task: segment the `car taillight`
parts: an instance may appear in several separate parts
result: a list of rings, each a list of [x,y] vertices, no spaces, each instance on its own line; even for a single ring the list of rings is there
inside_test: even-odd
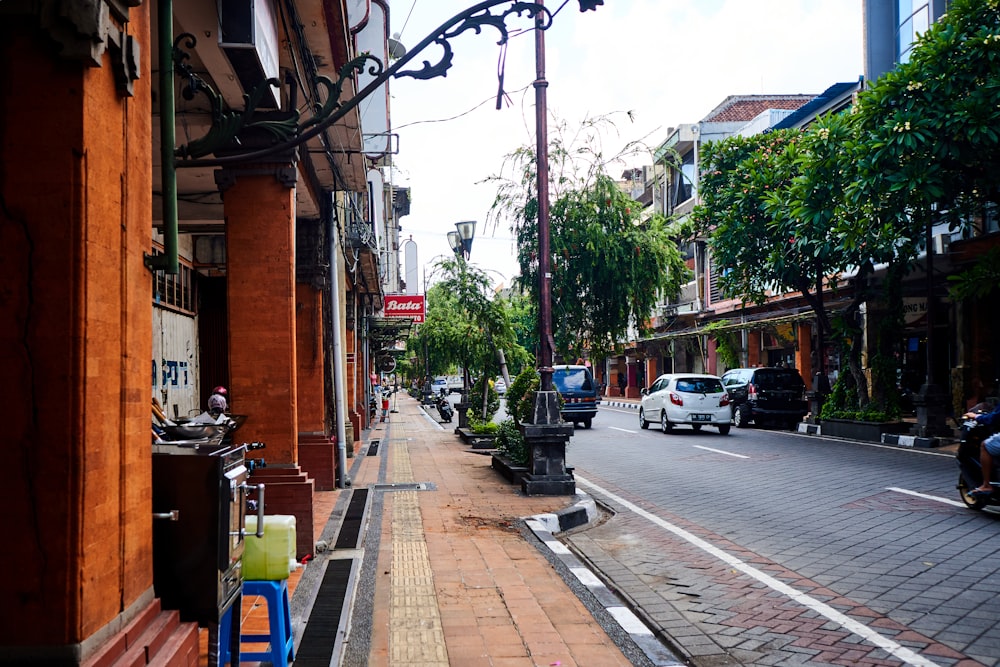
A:
[[[749,383],[748,386],[748,397],[756,397],[757,391],[755,386],[753,383]]]
[[[675,405],[679,406],[683,406],[683,400],[681,396],[673,392],[669,393],[670,402]]]
[[[725,406],[730,404],[730,398],[728,394],[729,393],[725,393],[720,399],[719,406]]]

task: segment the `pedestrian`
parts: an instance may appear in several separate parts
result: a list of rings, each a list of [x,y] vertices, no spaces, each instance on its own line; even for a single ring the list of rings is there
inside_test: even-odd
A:
[[[216,417],[228,411],[227,390],[224,386],[216,386],[207,401],[208,411],[212,416]]]
[[[618,384],[620,392],[620,395],[624,397],[626,392],[627,380],[625,372],[619,370],[618,377]]]

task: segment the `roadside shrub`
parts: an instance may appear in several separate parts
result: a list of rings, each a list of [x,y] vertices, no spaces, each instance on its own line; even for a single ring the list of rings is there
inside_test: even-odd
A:
[[[476,418],[480,421],[487,422],[491,421],[499,409],[500,401],[499,396],[484,374],[473,385],[470,391],[469,398],[470,407],[468,412],[476,414]],[[483,402],[483,383],[486,382],[488,387],[488,392],[485,418],[482,414]]]
[[[857,421],[880,422],[888,422],[898,419],[898,412],[895,414],[881,410],[871,405],[863,409],[858,407],[858,394],[848,373],[841,373],[831,390],[830,394],[826,399],[820,413],[820,419],[840,419]]]
[[[526,368],[512,381],[507,393],[507,412],[518,423],[524,422],[526,417],[531,417],[531,403],[528,404],[527,411],[522,418],[521,407],[526,394],[531,393],[531,401],[533,402],[533,392],[538,388],[540,381],[537,371],[533,368]]]
[[[527,465],[529,458],[528,448],[514,418],[508,418],[499,424],[494,444],[498,453],[508,459],[513,465]]]
[[[491,421],[483,421],[480,416],[479,410],[470,408],[466,412],[468,420],[469,428],[474,434],[483,435],[487,435],[496,434],[499,428],[499,424]]]

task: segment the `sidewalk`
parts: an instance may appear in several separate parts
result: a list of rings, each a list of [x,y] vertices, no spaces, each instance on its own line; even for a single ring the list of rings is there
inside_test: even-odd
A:
[[[526,497],[491,468],[489,455],[469,449],[453,432],[454,424],[439,425],[412,399],[403,395],[389,421],[365,433],[361,449],[348,461],[352,489],[316,494],[316,514],[325,521],[320,542],[330,546],[289,578],[297,665],[413,665],[594,666],[680,664],[654,640],[619,602],[546,531],[558,524],[552,514],[572,507],[579,497]],[[264,608],[257,599],[243,599],[244,632],[266,631]],[[347,609],[342,615],[326,584],[334,571],[349,572],[340,595]],[[360,528],[356,543],[341,544],[353,521]],[[358,518],[358,497],[363,497],[363,521]],[[520,519],[542,515],[526,523]]]

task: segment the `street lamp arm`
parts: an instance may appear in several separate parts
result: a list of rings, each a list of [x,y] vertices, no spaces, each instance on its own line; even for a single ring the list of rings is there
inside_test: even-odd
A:
[[[537,29],[545,30],[552,25],[552,14],[541,3],[504,0],[485,0],[455,15],[386,69],[382,61],[368,53],[362,54],[340,67],[337,84],[326,77],[318,77],[318,81],[327,90],[327,99],[315,109],[313,117],[298,125],[298,112],[285,112],[292,117],[282,120],[279,126],[266,128],[278,141],[269,147],[210,159],[193,159],[189,156],[207,155],[219,149],[232,147],[239,132],[253,125],[253,117],[257,112],[255,102],[266,87],[278,85],[276,80],[263,81],[251,94],[245,96],[246,108],[242,111],[222,111],[219,95],[184,63],[190,56],[178,47],[183,37],[188,48],[194,48],[197,40],[190,34],[181,35],[174,45],[173,58],[176,69],[189,79],[186,95],[201,91],[213,101],[212,126],[205,136],[175,150],[175,167],[218,167],[254,161],[293,149],[324,132],[344,117],[391,78],[410,77],[422,80],[445,76],[452,65],[454,54],[449,40],[471,30],[480,35],[485,26],[492,26],[500,33],[500,46],[509,40],[508,19],[526,16],[533,19]],[[364,71],[366,66],[373,80],[348,101],[341,103],[340,96],[347,78]],[[433,65],[426,59],[420,68],[403,69],[432,43],[444,50],[439,60]],[[496,6],[510,4],[503,12],[494,13],[490,11]]]

